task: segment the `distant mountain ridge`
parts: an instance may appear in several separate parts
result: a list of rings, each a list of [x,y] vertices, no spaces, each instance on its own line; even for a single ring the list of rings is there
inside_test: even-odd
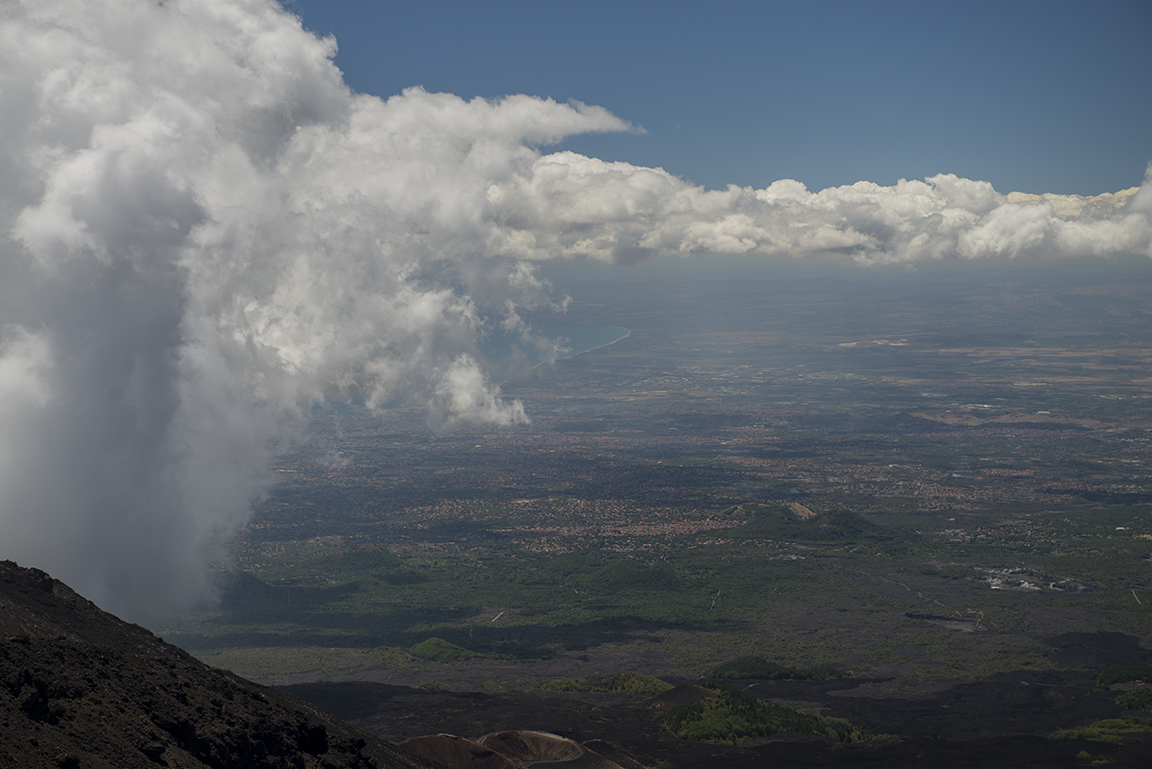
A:
[[[206,665],[140,627],[118,620],[44,572],[5,561],[0,562],[0,766],[27,769],[124,769],[170,767],[180,769],[269,767],[275,769],[430,769],[438,765],[347,724],[296,697],[252,683]]]

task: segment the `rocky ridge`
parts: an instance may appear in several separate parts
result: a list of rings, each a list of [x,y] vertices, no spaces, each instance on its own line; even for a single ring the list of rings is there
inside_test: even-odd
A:
[[[289,694],[264,687],[206,665],[140,627],[115,618],[44,572],[0,561],[0,766],[61,769],[126,769],[166,767],[185,769],[260,767],[291,769],[429,769],[438,765],[343,722],[319,708]]]

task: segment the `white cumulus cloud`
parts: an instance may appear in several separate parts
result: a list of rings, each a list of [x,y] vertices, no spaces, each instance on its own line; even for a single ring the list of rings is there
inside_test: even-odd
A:
[[[488,196],[508,229],[502,250],[528,260],[583,255],[609,261],[627,261],[658,253],[768,254],[801,257],[812,254],[837,253],[861,262],[910,262],[924,259],[963,258],[1069,257],[1130,253],[1152,254],[1152,220],[1138,202],[1137,188],[1097,197],[1001,195],[987,182],[969,180],[946,174],[885,187],[867,181],[810,193],[800,182],[782,179],[760,190],[731,186],[725,190],[704,190],[664,171],[617,162],[610,163],[566,151],[537,158],[529,173],[493,185]]]

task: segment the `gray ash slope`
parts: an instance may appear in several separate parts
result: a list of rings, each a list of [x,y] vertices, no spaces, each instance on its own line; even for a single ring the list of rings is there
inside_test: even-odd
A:
[[[436,765],[347,724],[307,702],[206,665],[140,627],[117,619],[43,572],[0,561],[0,766],[63,769],[128,769],[166,766],[181,769],[260,767],[302,769],[429,769]]]

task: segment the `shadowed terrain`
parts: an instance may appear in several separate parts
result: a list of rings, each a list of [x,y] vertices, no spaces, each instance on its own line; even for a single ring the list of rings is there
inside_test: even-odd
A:
[[[1093,682],[1083,672],[1022,672],[952,687],[933,695],[905,699],[874,696],[868,680],[804,681],[742,681],[737,684],[765,699],[845,719],[882,736],[865,743],[839,743],[808,735],[786,734],[742,740],[735,746],[682,740],[669,733],[663,718],[670,707],[699,700],[705,690],[688,684],[647,700],[627,695],[584,694],[435,692],[371,683],[322,683],[283,688],[320,705],[367,730],[392,739],[428,732],[474,735],[491,725],[546,731],[575,741],[620,766],[689,769],[717,767],[810,766],[933,767],[1059,767],[1091,764],[1078,755],[1083,753],[1118,767],[1145,767],[1152,742],[1148,734],[1128,735],[1122,744],[1077,740],[1051,740],[1048,735],[1066,725],[1116,717],[1124,712],[1106,692],[1092,692]]]
[[[344,723],[307,702],[207,666],[140,627],[118,620],[43,572],[2,561],[0,571],[0,765],[28,769],[127,769],[170,766],[182,769],[272,767],[299,769],[419,769],[435,765]]]

